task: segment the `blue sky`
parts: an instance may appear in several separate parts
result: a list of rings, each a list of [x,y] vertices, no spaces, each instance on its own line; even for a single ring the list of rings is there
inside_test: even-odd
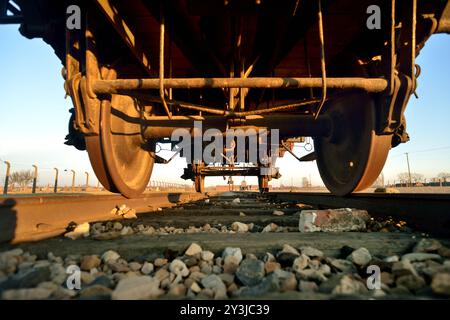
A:
[[[17,30],[17,26],[0,26],[0,159],[11,161],[13,170],[31,169],[31,164],[37,164],[40,169],[40,184],[50,183],[53,175],[53,167],[58,167],[62,171],[61,184],[69,184],[71,176],[63,169],[73,169],[77,171],[77,183],[81,184],[85,182],[84,171],[93,173],[86,152],[82,152],[63,144],[66,133],[71,105],[70,99],[64,99],[63,80],[61,76],[61,63],[54,54],[52,48],[39,39],[29,40],[21,36]],[[384,169],[385,181],[394,180],[397,174],[407,170],[404,152],[410,152],[411,171],[423,174],[429,179],[444,171],[450,172],[450,35],[435,35],[428,42],[417,60],[422,69],[417,91],[419,99],[412,97],[406,111],[407,125],[411,141],[392,150]],[[312,177],[313,184],[320,185],[321,181],[315,163],[300,164],[288,154],[276,163],[281,169],[282,178],[274,183],[294,184],[301,185],[301,177]],[[151,179],[162,181],[185,182],[179,178],[185,165],[184,160],[178,158],[168,165],[156,165]],[[223,184],[222,178],[207,178],[207,184]],[[0,182],[4,177],[5,165],[0,161]],[[302,147],[296,147],[295,152],[300,156],[307,153]],[[248,182],[256,183],[256,179],[246,178]],[[91,183],[96,184],[96,179],[92,178]],[[234,178],[238,183],[241,178]]]

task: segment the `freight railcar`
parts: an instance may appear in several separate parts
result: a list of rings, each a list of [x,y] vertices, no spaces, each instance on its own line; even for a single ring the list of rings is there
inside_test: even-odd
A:
[[[294,142],[312,139],[315,149],[298,161],[316,161],[323,183],[335,195],[345,195],[369,187],[380,174],[390,149],[408,140],[404,112],[409,99],[415,93],[420,68],[414,61],[431,35],[450,32],[450,1],[444,0],[181,0],[94,0],[90,1],[20,0],[0,0],[0,23],[20,23],[19,33],[28,38],[41,38],[52,47],[63,65],[64,88],[74,104],[66,143],[87,151],[98,179],[108,190],[132,197],[139,195],[147,186],[154,164],[169,162],[158,155],[158,143],[171,142],[176,152],[187,159],[188,163],[182,178],[194,180],[197,191],[203,191],[205,176],[256,175],[261,191],[266,191],[270,180],[280,176],[275,164],[276,157],[292,151]]]

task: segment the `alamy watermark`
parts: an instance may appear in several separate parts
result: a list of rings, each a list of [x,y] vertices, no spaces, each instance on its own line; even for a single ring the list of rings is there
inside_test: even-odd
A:
[[[67,16],[66,23],[66,28],[69,30],[81,30],[81,8],[77,5],[71,5],[67,7],[66,12]]]
[[[66,287],[71,290],[80,290],[81,288],[81,272],[80,268],[76,265],[69,265],[66,270],[66,273],[69,274],[66,281]]]
[[[66,10],[67,17],[66,22],[66,26],[68,30],[81,30],[81,8],[77,5],[69,5]],[[369,30],[381,29],[381,8],[377,5],[371,5],[367,7],[366,12],[369,15],[366,21],[366,25]]]
[[[381,271],[379,266],[375,265],[369,265],[366,270],[367,274],[370,274],[366,281],[367,288],[370,290],[377,290],[381,289]]]

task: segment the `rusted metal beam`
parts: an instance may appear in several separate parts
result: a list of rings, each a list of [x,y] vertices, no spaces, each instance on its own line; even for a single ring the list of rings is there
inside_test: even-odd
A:
[[[194,128],[194,121],[198,121],[202,122],[202,130],[204,131],[210,128],[216,128],[225,132],[228,123],[228,128],[247,130],[248,129],[253,129],[257,130],[262,128],[275,129],[280,129],[279,133],[281,137],[296,136],[326,136],[331,134],[332,126],[330,117],[327,115],[321,115],[316,120],[310,115],[280,114],[272,114],[267,116],[259,115],[251,115],[243,118],[236,122],[229,120],[227,122],[225,118],[220,116],[173,116],[171,120],[166,116],[161,116],[149,117],[141,123],[145,127],[143,136],[147,139],[158,139],[172,136],[172,132],[180,128],[185,128],[189,130]]]
[[[291,78],[269,77],[256,77],[252,78],[180,78],[164,79],[164,88],[186,89],[217,88],[272,88],[276,89],[309,88],[322,88],[322,78]],[[121,91],[159,89],[160,83],[160,79],[118,79],[116,80],[98,80],[92,82],[92,88],[95,93],[100,94],[120,94]],[[388,81],[382,78],[364,78],[352,77],[350,78],[327,78],[327,87],[331,89],[359,89],[375,93],[384,91],[388,85]]]
[[[123,16],[119,14],[117,7],[112,4],[110,0],[94,0],[100,8],[102,12],[106,15],[109,21],[114,27],[122,39],[127,45],[138,60],[144,67],[149,74],[151,73],[151,69],[150,60],[148,56],[141,45],[130,27],[129,23],[123,19]]]

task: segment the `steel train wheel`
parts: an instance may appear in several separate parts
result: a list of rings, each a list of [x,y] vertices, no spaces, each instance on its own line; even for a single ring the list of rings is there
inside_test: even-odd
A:
[[[317,165],[324,184],[334,195],[343,196],[370,187],[381,173],[391,146],[392,135],[375,135],[376,118],[375,113],[375,103],[370,94],[359,92],[345,94],[327,103],[325,111],[333,118],[333,134],[329,137],[314,138],[315,151],[317,156]]]
[[[146,142],[142,139],[141,130],[141,126],[139,122],[141,111],[136,101],[130,97],[119,95],[112,95],[111,99],[102,101],[100,113],[100,134],[97,136],[86,136],[86,144],[91,163],[96,174],[100,182],[108,191],[120,193],[128,198],[136,197],[144,191],[148,183],[152,172],[154,161],[154,151],[144,148]],[[110,79],[113,72],[108,72]]]

